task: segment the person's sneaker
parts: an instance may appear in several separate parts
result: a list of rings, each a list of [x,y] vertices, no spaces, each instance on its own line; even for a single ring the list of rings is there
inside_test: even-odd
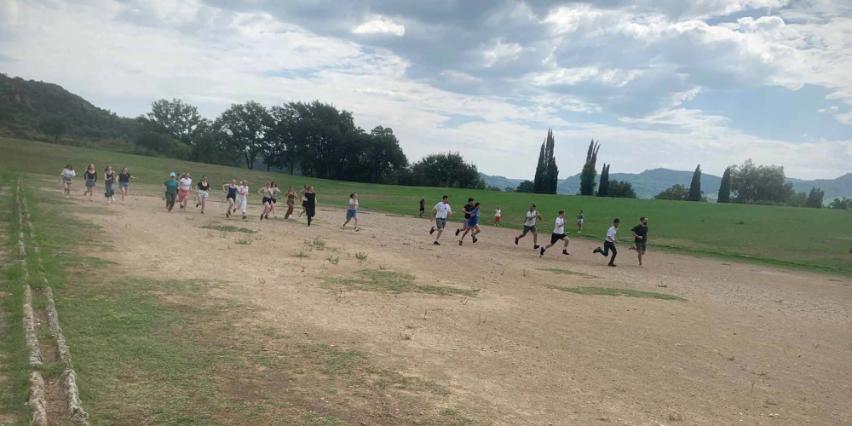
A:
[[[472,242],[475,244],[478,240],[476,237],[472,237]]]
[[[595,249],[594,248],[593,253],[597,254],[602,252],[601,248],[599,247]]]
[[[264,216],[262,213],[260,216],[260,217],[261,222],[264,218]]]
[[[435,227],[431,227],[429,231],[430,236],[431,235],[435,233],[436,229]]]
[[[461,246],[463,245],[463,241],[459,240],[458,245]]]
[[[515,237],[514,241],[515,245],[518,245],[519,243],[519,238],[517,237]]]
[[[455,235],[458,236],[461,231],[461,229],[457,229],[455,232]]]
[[[441,244],[437,241],[433,241],[433,245],[439,245]]]
[[[568,251],[564,250],[562,252],[563,255],[570,255],[570,253]]]
[[[545,251],[546,251],[544,247],[541,247],[540,250],[540,257],[544,255]]]
[[[541,248],[540,247],[540,245],[534,245],[534,250],[537,249]]]
[[[608,263],[608,266],[613,267],[615,267],[618,266],[612,263]]]

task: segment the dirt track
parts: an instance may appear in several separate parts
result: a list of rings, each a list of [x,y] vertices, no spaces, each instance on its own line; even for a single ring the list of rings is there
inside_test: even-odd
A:
[[[426,220],[362,212],[363,231],[339,230],[343,211],[319,208],[317,225],[307,228],[301,219],[258,222],[256,205],[251,206],[249,221],[225,220],[218,202],[203,216],[196,211],[166,213],[157,197],[135,197],[126,204],[107,207],[113,214],[82,215],[103,227],[114,249],[101,255],[118,263],[121,273],[158,278],[219,280],[228,283],[214,290],[217,295],[257,307],[246,323],[309,332],[316,340],[360,350],[379,365],[441,384],[450,390],[447,402],[478,423],[525,424],[582,424],[610,422],[618,424],[769,424],[852,424],[852,279],[655,252],[652,236],[644,269],[637,266],[634,253],[621,243],[618,268],[607,268],[590,241],[572,240],[570,257],[559,255],[556,246],[543,259],[533,252],[529,236],[517,247],[511,242],[516,230],[485,228],[477,245],[457,246],[451,234],[444,234],[442,247],[432,246]],[[368,291],[328,285],[328,277],[350,277],[365,269],[413,273],[417,283],[480,290],[475,297]],[[625,288],[683,296],[686,302],[645,298],[580,295],[547,287],[587,286]],[[204,229],[202,225],[233,225],[259,231],[255,235]],[[550,232],[550,218],[542,226],[542,242]],[[561,268],[571,273],[550,272],[545,268]],[[322,248],[312,242],[319,237],[326,245]],[[366,260],[355,259],[358,252],[366,253]],[[90,208],[104,210],[102,201]]]

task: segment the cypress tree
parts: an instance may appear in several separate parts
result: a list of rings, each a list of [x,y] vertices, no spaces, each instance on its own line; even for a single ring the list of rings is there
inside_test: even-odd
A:
[[[545,143],[542,143],[540,150],[540,153],[533,182],[534,183],[533,192],[538,193],[542,192],[543,178],[546,172],[546,167],[544,159],[545,153]]]
[[[543,143],[542,143],[534,180],[534,192],[539,193],[544,193],[555,194],[558,180],[558,168],[556,164],[555,153],[555,141],[553,137],[552,130],[548,130],[548,133]]]
[[[691,180],[687,201],[701,201],[702,199],[701,183],[700,182],[701,178],[701,174],[700,163],[696,168],[692,177],[692,182]]]
[[[731,181],[731,167],[727,167],[724,172],[721,181],[717,199],[718,203],[730,203]]]
[[[595,180],[597,173],[595,168],[597,156],[600,146],[597,142],[591,140],[587,153],[586,161],[581,172],[580,191],[580,195],[594,195],[595,191]]]
[[[610,164],[603,163],[601,174],[600,181],[598,185],[598,196],[605,197],[609,196],[609,182],[610,184],[609,176]]]

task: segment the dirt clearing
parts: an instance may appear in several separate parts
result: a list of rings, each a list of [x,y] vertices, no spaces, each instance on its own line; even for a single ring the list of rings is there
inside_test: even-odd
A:
[[[316,225],[308,228],[301,219],[259,221],[251,208],[249,221],[224,218],[215,202],[204,216],[193,209],[168,214],[156,197],[134,197],[125,204],[81,203],[77,215],[102,227],[111,249],[89,254],[116,263],[108,267],[112,275],[195,282],[204,288],[189,295],[158,286],[158,297],[177,306],[199,304],[215,298],[222,320],[240,336],[239,350],[288,361],[244,370],[209,372],[214,382],[246,376],[229,383],[245,398],[310,407],[313,422],[378,423],[421,422],[444,423],[554,424],[757,423],[800,424],[852,424],[852,318],[852,279],[655,252],[652,227],[650,249],[643,268],[637,267],[634,253],[621,243],[617,269],[606,267],[605,259],[591,253],[596,244],[573,239],[568,257],[553,249],[540,259],[529,236],[514,246],[515,229],[485,228],[478,243],[458,246],[450,231],[433,247],[426,220],[364,212],[361,232],[340,229],[344,211],[319,209]],[[211,329],[223,326],[210,316]]]

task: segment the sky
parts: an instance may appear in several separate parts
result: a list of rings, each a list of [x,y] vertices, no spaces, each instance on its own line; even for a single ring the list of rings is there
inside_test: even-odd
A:
[[[353,112],[357,125],[368,130],[378,125],[392,128],[411,162],[435,152],[458,151],[484,173],[526,179],[534,174],[539,148],[549,128],[553,129],[561,178],[580,172],[590,139],[600,141],[599,162],[610,163],[613,172],[635,172],[660,167],[692,171],[698,163],[705,172],[720,175],[725,167],[752,158],[756,163],[783,165],[788,176],[800,178],[831,178],[852,171],[852,0],[635,0],[564,1],[434,0],[424,2],[385,0],[79,0],[1,0],[0,5],[0,73],[56,83],[100,106],[130,118],[146,113],[156,98],[179,98],[196,105],[211,120],[232,104],[253,100],[269,105],[316,99]]]

